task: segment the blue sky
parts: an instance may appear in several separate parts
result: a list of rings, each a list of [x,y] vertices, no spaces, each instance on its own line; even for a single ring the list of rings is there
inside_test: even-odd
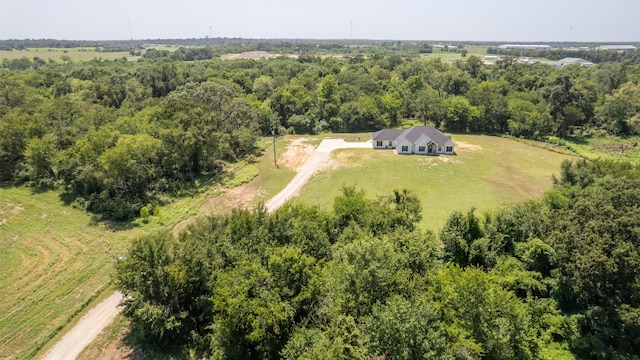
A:
[[[0,0],[0,39],[40,38],[102,40],[123,39],[198,38],[210,35],[219,37],[268,38],[360,39],[437,40],[516,41],[586,41],[611,42],[640,41],[640,0],[611,1],[607,0],[564,0],[554,1],[532,0],[505,0],[497,1],[475,0],[424,0],[370,1],[358,0],[342,1],[292,0],[288,1],[244,0],[231,1],[125,0],[106,1],[98,0],[67,1],[51,0]]]

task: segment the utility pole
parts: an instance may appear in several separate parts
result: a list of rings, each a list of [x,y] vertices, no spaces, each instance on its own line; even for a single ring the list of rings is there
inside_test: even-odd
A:
[[[275,165],[277,169],[278,167],[276,159],[276,140],[275,129],[275,125],[273,128],[272,126],[273,144],[274,161],[274,165]]]

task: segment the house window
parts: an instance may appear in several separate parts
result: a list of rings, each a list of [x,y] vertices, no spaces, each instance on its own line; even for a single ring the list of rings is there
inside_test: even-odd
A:
[[[446,148],[446,152],[451,152],[453,151],[453,147],[451,146],[447,146]]]
[[[402,146],[401,151],[404,152],[408,152],[408,146]]]
[[[440,146],[438,146],[438,152],[441,152],[442,151],[442,147]]]
[[[421,152],[425,152],[425,146],[419,146],[418,151]]]
[[[376,146],[381,147],[383,146],[383,141],[379,140],[377,141],[376,142]]]
[[[392,141],[389,141],[388,144],[388,146],[393,146]]]

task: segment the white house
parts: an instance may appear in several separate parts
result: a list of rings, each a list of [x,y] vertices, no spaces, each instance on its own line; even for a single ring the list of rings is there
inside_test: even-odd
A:
[[[395,149],[396,153],[401,154],[421,154],[425,155],[448,154],[454,154],[454,144],[451,138],[434,128],[429,126],[417,126],[407,129],[384,129],[372,134],[372,143],[374,149]]]

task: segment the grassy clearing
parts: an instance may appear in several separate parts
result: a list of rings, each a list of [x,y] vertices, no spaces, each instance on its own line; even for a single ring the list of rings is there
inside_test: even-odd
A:
[[[457,156],[399,156],[390,150],[353,149],[336,151],[332,155],[332,163],[328,169],[315,175],[303,189],[297,201],[319,205],[324,208],[331,208],[334,197],[340,193],[341,185],[355,185],[373,196],[390,194],[393,189],[407,188],[417,194],[423,206],[422,227],[436,231],[440,229],[453,210],[467,211],[472,205],[482,211],[493,209],[501,205],[538,197],[552,186],[552,174],[557,173],[561,162],[569,156],[549,151],[511,140],[498,137],[471,135],[455,135]]]
[[[31,49],[7,51],[6,50],[0,51],[0,59],[10,59],[8,60],[19,59],[25,57],[31,59],[35,57],[45,60],[61,61],[63,56],[67,56],[73,61],[88,61],[94,59],[101,59],[106,60],[121,59],[126,56],[128,58],[132,56],[127,52],[98,52],[93,48],[71,48],[67,49],[59,48],[29,48]]]
[[[0,353],[9,358],[28,358],[61,329],[94,298],[108,286],[113,269],[112,259],[123,253],[129,237],[140,233],[140,229],[132,228],[127,231],[115,231],[102,224],[93,222],[91,215],[64,205],[57,192],[52,191],[33,195],[30,188],[0,188],[0,261],[3,265],[3,271],[0,275],[0,288],[4,290],[0,302]]]
[[[452,59],[462,59],[461,52],[455,52],[443,51],[440,49],[434,49],[432,53],[429,54],[425,54],[422,56],[424,59],[439,58],[443,60]],[[467,56],[473,55],[477,56],[481,58],[487,54],[488,46],[470,45],[465,45],[463,50],[467,50]]]

